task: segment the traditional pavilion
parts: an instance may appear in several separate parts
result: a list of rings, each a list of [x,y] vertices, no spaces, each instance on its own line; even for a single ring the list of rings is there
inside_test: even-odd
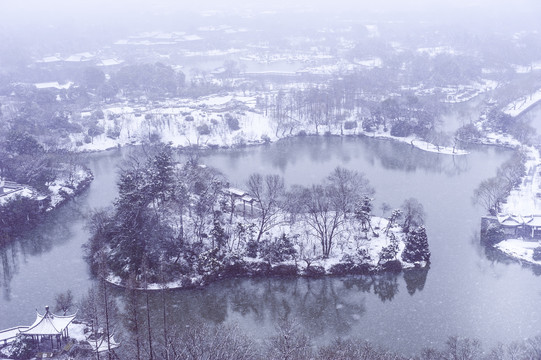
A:
[[[20,335],[31,338],[38,341],[38,342],[44,338],[49,338],[51,342],[51,347],[54,347],[53,339],[56,339],[57,346],[60,346],[62,339],[67,339],[69,335],[68,332],[68,326],[75,318],[76,314],[65,316],[56,315],[49,311],[49,307],[45,306],[45,315],[41,315],[36,309],[36,320],[28,329],[20,331]]]

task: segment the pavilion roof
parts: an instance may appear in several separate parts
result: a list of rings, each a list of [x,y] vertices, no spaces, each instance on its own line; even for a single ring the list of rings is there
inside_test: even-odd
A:
[[[26,335],[56,335],[61,334],[74,319],[76,314],[65,316],[56,315],[50,312],[48,307],[45,307],[46,311],[44,315],[42,315],[36,311],[36,319],[34,323],[26,330],[21,331],[21,334]]]

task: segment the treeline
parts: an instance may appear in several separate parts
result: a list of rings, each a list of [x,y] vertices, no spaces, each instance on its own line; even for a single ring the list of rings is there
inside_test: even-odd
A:
[[[496,132],[501,132],[512,136],[522,144],[527,145],[531,145],[536,131],[527,121],[521,118],[515,118],[497,109],[492,109],[487,115],[487,120],[484,124],[485,130]]]
[[[346,75],[342,80],[333,80],[329,84],[320,86],[313,86],[306,89],[292,89],[287,92],[282,90],[258,99],[258,107],[267,115],[271,116],[277,123],[276,135],[280,136],[297,134],[307,124],[313,127],[317,135],[320,131],[330,131],[334,129],[347,130],[361,129],[367,132],[373,132],[377,130],[390,131],[392,136],[404,137],[414,134],[424,139],[429,139],[434,136],[435,121],[438,111],[433,99],[427,98],[422,102],[417,96],[410,94],[405,94],[380,100],[378,96],[367,94],[362,75]]]
[[[497,172],[496,176],[492,177],[481,182],[474,192],[474,201],[484,207],[489,214],[495,216],[501,211],[501,206],[505,201],[511,190],[521,184],[523,178],[526,174],[526,166],[525,168],[526,155],[523,151],[515,151],[511,158],[501,165]]]
[[[393,264],[397,267],[398,239],[392,228],[399,226],[406,237],[407,246],[403,253],[403,260],[413,263],[429,261],[430,254],[423,222],[424,212],[422,206],[414,199],[406,200],[401,209],[394,210],[387,220],[385,229],[374,229],[371,223],[373,190],[363,174],[337,167],[322,183],[310,187],[296,186],[286,190],[283,178],[277,175],[252,174],[245,185],[250,197],[243,199],[230,191],[228,181],[215,170],[200,164],[193,157],[181,165],[174,160],[172,148],[168,145],[160,145],[148,151],[140,160],[132,159],[122,170],[118,184],[119,195],[112,209],[98,210],[91,217],[89,224],[92,235],[86,246],[86,256],[95,274],[99,273],[101,267],[106,267],[105,272],[118,276],[125,285],[131,274],[137,274],[138,287],[142,287],[144,276],[150,284],[180,280],[179,286],[200,285],[220,276],[280,273],[297,274],[297,262],[304,262],[306,271],[314,275],[322,275],[326,270],[312,264],[318,259],[327,258],[345,241],[339,234],[349,231],[360,240],[383,236],[390,236],[391,242],[374,260],[366,251],[345,255],[341,264],[335,268],[336,273],[380,269]],[[298,226],[308,238],[300,238],[297,232],[276,228],[280,225],[290,229]],[[296,265],[272,266],[287,261]],[[377,268],[365,265],[377,262]],[[244,257],[254,258],[246,263]]]

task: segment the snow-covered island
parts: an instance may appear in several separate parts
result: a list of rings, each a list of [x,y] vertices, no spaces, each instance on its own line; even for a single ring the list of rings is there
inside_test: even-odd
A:
[[[304,275],[309,276],[363,274],[428,266],[430,259],[427,235],[423,223],[424,214],[422,205],[412,198],[405,200],[400,209],[383,208],[383,212],[390,212],[388,219],[373,215],[372,198],[374,191],[363,174],[337,167],[322,183],[310,187],[296,186],[286,189],[283,179],[278,175],[251,174],[246,184],[246,190],[231,187],[226,179],[215,170],[192,159],[183,164],[173,162],[171,146],[159,145],[146,160],[128,165],[120,174],[119,195],[112,210],[105,210],[95,213],[89,223],[92,235],[86,246],[88,260],[94,273],[117,285],[143,289],[181,288],[202,286],[221,278],[236,276]]]

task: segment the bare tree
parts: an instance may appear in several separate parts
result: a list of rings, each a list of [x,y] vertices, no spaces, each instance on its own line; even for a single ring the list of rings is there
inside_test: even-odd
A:
[[[258,228],[257,241],[259,241],[262,235],[276,226],[279,221],[279,217],[281,209],[281,202],[285,191],[284,178],[278,175],[268,175],[264,177],[260,174],[255,173],[249,176],[248,183],[247,183],[249,192],[254,198],[258,208],[259,218],[259,224]]]
[[[269,350],[271,359],[281,359],[286,360],[307,359],[311,358],[312,353],[310,340],[304,333],[300,332],[296,323],[288,320],[281,320],[277,328],[277,334],[271,338],[269,345]]]
[[[403,223],[402,227],[404,232],[407,233],[409,232],[410,228],[415,227],[421,226],[423,224],[425,215],[423,206],[417,199],[413,198],[409,198],[404,201],[401,208],[403,216]]]
[[[55,296],[55,301],[56,305],[55,307],[55,311],[62,311],[65,316],[66,314],[70,308],[72,308],[74,304],[74,300],[73,295],[71,290],[68,290],[64,293],[60,293]]]
[[[336,207],[336,203],[333,198],[333,192],[331,187],[320,185],[314,185],[310,188],[297,187],[293,189],[290,197],[292,201],[296,202],[299,207],[299,211],[305,222],[319,239],[322,251],[324,257],[328,257],[334,244],[334,238],[338,233],[345,219],[344,214],[340,209]]]
[[[508,185],[506,181],[501,178],[495,177],[483,181],[474,192],[474,202],[483,206],[492,215],[496,215],[500,210],[500,206],[506,195],[508,190]]]
[[[359,203],[362,197],[369,197],[374,195],[375,191],[370,185],[368,179],[361,173],[340,167],[336,167],[333,171],[327,178],[327,184],[332,194],[333,202],[338,211],[341,211],[346,218],[349,213],[354,213],[356,204]]]

